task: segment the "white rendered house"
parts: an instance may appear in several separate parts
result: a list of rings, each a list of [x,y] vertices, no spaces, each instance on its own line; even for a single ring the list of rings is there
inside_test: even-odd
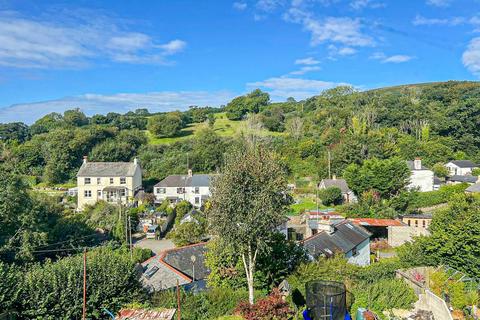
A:
[[[192,174],[192,170],[189,170],[187,175],[170,175],[158,183],[154,187],[154,194],[157,201],[160,202],[167,200],[173,204],[177,203],[183,200],[190,202],[193,206],[198,208],[202,206],[211,195],[210,186],[213,175],[201,174]]]
[[[423,166],[422,165],[422,160],[418,158],[413,161],[407,161],[407,165],[411,172],[410,181],[406,188],[410,189],[417,189],[421,192],[426,192],[434,190],[434,172]]]

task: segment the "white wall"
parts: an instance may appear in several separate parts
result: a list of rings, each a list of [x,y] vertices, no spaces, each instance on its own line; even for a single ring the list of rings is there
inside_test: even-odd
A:
[[[422,192],[433,191],[433,183],[434,175],[433,171],[427,170],[412,170],[411,173],[410,182],[407,186],[408,189],[413,189],[417,188]]]
[[[392,247],[396,247],[401,245],[408,241],[412,241],[414,236],[426,235],[430,235],[428,229],[419,227],[407,226],[388,226],[388,245]]]
[[[357,246],[357,255],[353,256],[351,251],[345,254],[345,256],[347,259],[349,263],[356,264],[360,266],[365,266],[370,265],[370,239],[366,239],[361,243]]]
[[[189,201],[193,206],[198,207],[202,206],[202,201],[201,196],[210,196],[210,187],[199,187],[199,192],[195,194],[195,187],[185,187],[185,193],[177,193],[177,187],[168,187],[164,188],[166,192],[164,193],[159,193],[159,188],[163,187],[154,187],[154,194],[156,198],[160,202],[170,197],[175,197],[179,199],[179,201],[184,200]],[[196,198],[199,198],[197,203]]]

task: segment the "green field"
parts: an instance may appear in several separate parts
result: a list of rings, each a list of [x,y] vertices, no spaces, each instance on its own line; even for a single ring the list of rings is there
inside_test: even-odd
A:
[[[234,121],[230,120],[226,117],[226,113],[216,113],[215,116],[216,120],[214,124],[213,129],[219,136],[228,137],[233,136],[241,131],[246,129],[246,121]],[[168,144],[183,140],[188,139],[194,136],[195,132],[206,125],[205,123],[192,123],[194,124],[189,124],[186,128],[182,129],[180,135],[175,137],[156,137],[151,134],[147,129],[146,133],[150,144]],[[262,136],[271,136],[280,135],[283,133],[271,132],[263,128],[260,132]]]

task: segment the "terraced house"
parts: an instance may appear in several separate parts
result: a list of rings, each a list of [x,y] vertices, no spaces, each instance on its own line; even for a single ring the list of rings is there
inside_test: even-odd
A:
[[[101,200],[117,204],[126,204],[133,201],[134,194],[142,188],[142,172],[140,164],[136,158],[131,162],[89,162],[85,156],[83,162],[77,174],[77,185],[78,191],[77,210],[82,210],[87,205],[92,205]]]

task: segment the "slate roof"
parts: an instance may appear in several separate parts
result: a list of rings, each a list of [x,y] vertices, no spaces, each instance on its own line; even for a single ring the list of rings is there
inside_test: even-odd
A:
[[[452,163],[461,168],[475,168],[479,166],[473,162],[469,160],[453,160],[448,163]]]
[[[407,165],[409,169],[409,170],[413,171],[411,170],[417,170],[419,169],[414,169],[414,161],[406,161],[407,163]],[[422,165],[420,170],[429,170],[428,168]]]
[[[140,279],[143,286],[150,292],[162,290],[175,287],[178,279],[179,285],[184,285],[192,283],[193,277],[192,263],[191,259],[192,255],[196,257],[195,266],[195,280],[205,279],[208,275],[209,271],[205,265],[206,243],[200,243],[168,250],[142,263],[143,270]]]
[[[329,257],[333,255],[337,252],[347,253],[364,241],[370,238],[371,234],[362,227],[348,221],[344,221],[334,226],[335,230],[331,235],[325,231],[320,232],[313,236],[304,240],[303,244],[306,250],[314,257],[322,255]]]
[[[136,169],[139,165],[132,162],[87,162],[82,164],[77,174],[77,177],[130,177],[134,175]]]
[[[205,254],[207,250],[206,243],[199,243],[201,244],[196,244],[178,248],[166,251],[163,261],[190,278],[193,278],[193,274],[191,257],[195,255],[195,280],[203,279],[207,277],[210,272],[205,264]]]
[[[472,184],[477,182],[478,178],[477,176],[472,176],[468,175],[464,176],[460,175],[454,175],[448,178],[449,181],[457,182],[461,182],[472,183]]]
[[[435,185],[439,185],[444,184],[444,181],[438,177],[436,176],[434,176],[433,184]]]
[[[480,192],[480,183],[477,183],[472,185],[465,189],[467,190],[464,191],[469,192]]]
[[[160,260],[158,256],[155,256],[142,263],[143,270],[140,280],[143,286],[147,291],[151,292],[163,290],[177,286],[176,285],[178,280],[180,285],[186,284],[190,282],[189,278],[181,275],[174,270],[169,266],[162,262]]]
[[[190,177],[187,175],[172,175],[168,176],[155,185],[155,187],[209,187],[213,176],[215,175],[201,174],[195,174]]]
[[[322,184],[327,188],[331,187],[335,187],[339,188],[342,192],[343,193],[347,193],[351,192],[350,188],[349,188],[347,183],[345,179],[323,179],[320,183],[321,186]]]
[[[422,214],[412,214],[404,215],[403,218],[407,218],[422,219],[432,219],[432,214],[426,213]]]

